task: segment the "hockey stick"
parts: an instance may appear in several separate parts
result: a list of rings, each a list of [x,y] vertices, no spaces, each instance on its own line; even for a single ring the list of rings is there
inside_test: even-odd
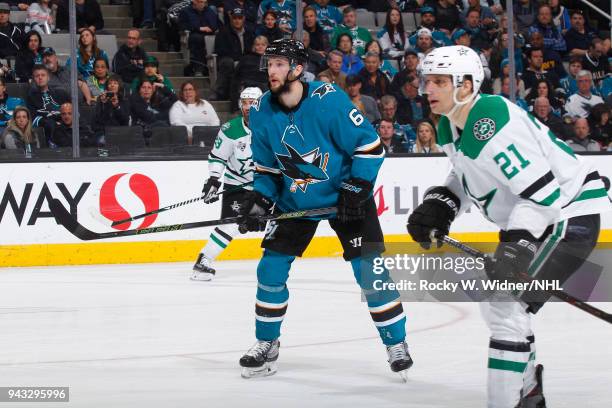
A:
[[[228,224],[237,223],[244,219],[244,216],[231,217],[214,220],[203,221],[154,227],[142,229],[133,229],[122,231],[115,231],[102,233],[98,233],[90,230],[81,225],[57,199],[52,199],[49,203],[49,208],[59,224],[63,225],[68,231],[78,238],[85,241],[139,235],[204,227]],[[310,217],[333,214],[337,211],[336,207],[328,207],[315,209],[298,211],[276,215],[272,214],[259,217],[262,220],[279,220],[306,217]]]
[[[559,290],[545,290],[545,292],[556,297],[561,300],[611,324],[612,322],[612,314],[606,312],[587,303],[582,301],[567,293]],[[435,230],[432,230],[431,237],[436,240],[441,241],[466,253],[474,257],[487,259],[494,262],[494,259],[480,251],[456,240]],[[517,273],[517,277],[524,282],[530,282],[535,280],[525,272]]]
[[[187,200],[174,204],[170,205],[148,212],[128,218],[117,221],[114,221],[111,225],[112,227],[139,219],[166,211],[202,200],[206,196],[203,196]],[[226,189],[216,194],[218,196],[240,190],[249,185],[253,183],[252,181]]]

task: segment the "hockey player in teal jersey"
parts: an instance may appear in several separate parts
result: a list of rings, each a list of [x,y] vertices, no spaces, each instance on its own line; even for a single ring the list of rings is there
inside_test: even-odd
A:
[[[454,167],[443,185],[430,188],[426,193],[422,204],[415,208],[408,220],[408,230],[414,240],[426,248],[431,246],[430,233],[433,228],[447,234],[454,219],[474,204],[485,217],[500,228],[500,241],[494,256],[495,262],[486,269],[489,279],[499,281],[516,280],[517,273],[528,273],[536,279],[557,280],[562,284],[582,265],[596,244],[600,226],[600,213],[612,210],[612,206],[601,178],[588,161],[574,154],[566,144],[554,136],[546,126],[502,96],[477,95],[485,75],[480,59],[474,51],[464,46],[440,47],[429,53],[421,63],[422,90],[427,96],[432,112],[442,115],[438,127],[438,141]],[[487,302],[481,302],[482,313],[490,330],[488,370],[488,408],[542,408],[546,407],[542,386],[542,365],[535,365],[535,338],[530,326],[531,315],[536,313],[548,298],[545,293],[516,293],[498,292]]]
[[[381,142],[373,127],[351,103],[347,95],[334,85],[318,82],[307,84],[299,80],[305,69],[307,55],[302,43],[294,40],[277,40],[267,48],[262,61],[268,73],[270,91],[263,95],[257,107],[251,109],[252,148],[256,171],[254,189],[242,204],[241,211],[246,216],[239,228],[243,231],[262,231],[266,226],[256,217],[269,213],[274,205],[276,211],[283,212],[332,206],[338,206],[338,213],[328,220],[343,246],[345,260],[350,262],[356,279],[363,291],[374,323],[387,350],[391,369],[406,379],[406,372],[412,363],[405,340],[405,317],[397,291],[375,291],[373,282],[377,279],[389,280],[388,272],[374,276],[372,269],[373,258],[379,256],[384,249],[383,237],[371,191],[385,154]],[[240,360],[244,377],[270,375],[276,371],[275,361],[278,357],[280,330],[287,308],[289,294],[286,284],[292,262],[297,256],[301,256],[315,234],[319,219],[292,219],[269,224],[262,245],[265,250],[257,269],[256,320],[256,343]],[[361,244],[370,243],[367,250]]]

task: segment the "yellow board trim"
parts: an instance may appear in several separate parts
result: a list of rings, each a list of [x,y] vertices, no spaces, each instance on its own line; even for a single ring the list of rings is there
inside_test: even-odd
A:
[[[0,246],[0,267],[31,266],[74,265],[132,263],[148,263],[194,261],[198,253],[206,242],[202,240],[185,240],[181,241],[112,242],[63,244],[10,245]],[[218,259],[222,260],[255,259],[260,258],[262,251],[260,246],[261,239],[234,239]],[[330,257],[341,256],[342,249],[337,237],[315,237],[305,252],[304,257]],[[497,232],[480,232],[478,233],[455,233],[450,235],[456,239],[466,242],[493,243],[497,242]],[[597,248],[612,249],[612,230],[601,230]],[[385,235],[386,243],[403,242],[413,242],[407,234]]]

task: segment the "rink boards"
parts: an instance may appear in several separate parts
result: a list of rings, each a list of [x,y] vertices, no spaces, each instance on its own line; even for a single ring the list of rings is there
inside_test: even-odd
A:
[[[62,265],[185,261],[194,259],[210,233],[210,229],[195,229],[89,242],[80,241],[56,223],[48,208],[49,198],[57,198],[74,214],[83,225],[97,232],[112,231],[111,222],[199,196],[208,171],[207,161],[154,161],[138,162],[109,162],[0,163],[0,266]],[[403,157],[385,159],[375,187],[375,198],[382,227],[387,241],[410,241],[404,228],[408,214],[419,202],[426,188],[442,183],[449,171],[450,164],[446,157]],[[220,213],[220,203],[205,205],[200,201],[130,223],[122,224],[124,229],[217,219]],[[495,242],[497,228],[473,209],[453,222],[454,237],[475,242]],[[322,222],[305,256],[339,256],[342,248],[327,223]],[[247,234],[234,239],[220,259],[250,259],[260,256],[260,234]],[[583,156],[594,163],[602,175],[612,179],[612,164],[609,156]],[[600,243],[612,242],[612,213],[603,215]]]

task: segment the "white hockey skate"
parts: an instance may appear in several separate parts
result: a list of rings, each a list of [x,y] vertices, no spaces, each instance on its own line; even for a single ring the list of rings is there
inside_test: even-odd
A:
[[[272,341],[257,341],[240,359],[239,363],[243,367],[241,375],[244,378],[251,378],[269,376],[275,374],[277,370],[276,361],[278,359],[280,343],[277,339]]]
[[[402,342],[394,345],[387,346],[388,360],[391,370],[398,373],[404,382],[408,382],[408,375],[407,377],[408,369],[413,365],[413,361],[408,351],[408,347],[406,342]]]
[[[216,273],[215,269],[211,267],[211,261],[201,253],[200,253],[196,262],[193,267],[193,271],[190,279],[196,281],[210,281]]]

